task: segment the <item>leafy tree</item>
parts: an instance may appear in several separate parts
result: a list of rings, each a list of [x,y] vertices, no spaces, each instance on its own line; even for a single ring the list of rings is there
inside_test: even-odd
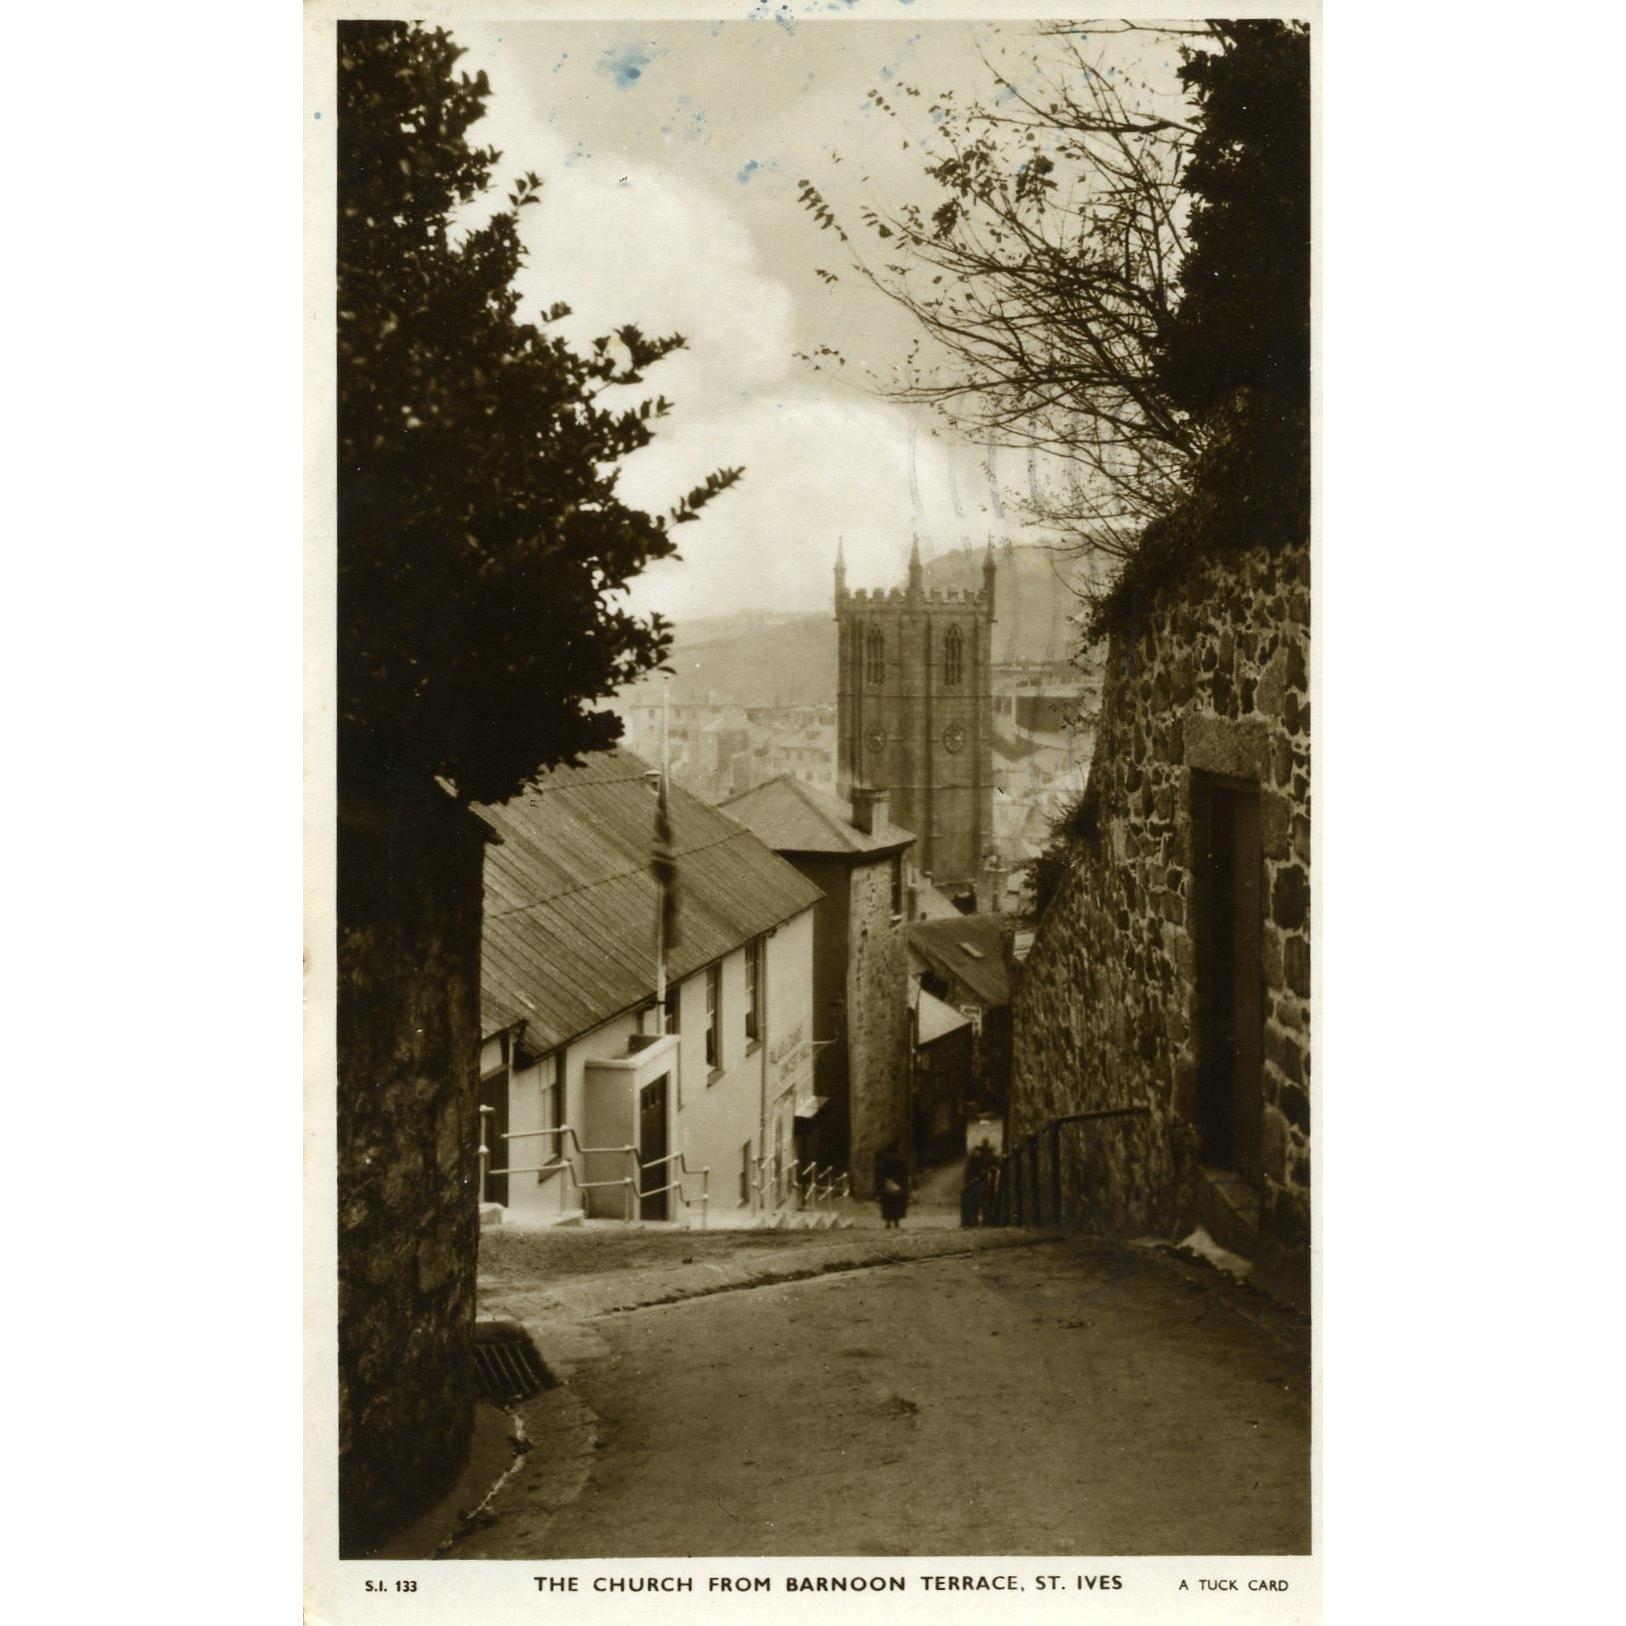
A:
[[[1165,329],[1158,368],[1161,385],[1174,406],[1198,419],[1232,402],[1238,390],[1262,390],[1307,407],[1310,353],[1310,115],[1308,34],[1303,25],[1243,21],[1214,24],[1222,51],[1188,53],[1180,75],[1201,110],[1181,185],[1192,200],[1188,248],[1179,274],[1182,296]]]
[[[616,494],[618,463],[647,443],[668,402],[626,397],[651,366],[684,343],[678,335],[649,339],[631,324],[577,352],[549,328],[570,313],[556,304],[535,324],[520,320],[513,282],[525,253],[518,232],[519,211],[538,202],[539,178],[525,174],[486,223],[460,234],[457,214],[484,193],[499,153],[466,140],[490,92],[485,76],[453,75],[461,50],[445,31],[394,22],[349,22],[339,25],[338,222],[338,722],[341,787],[392,797],[446,780],[462,800],[504,801],[540,769],[612,743],[619,722],[584,705],[660,662],[670,638],[662,617],[638,618],[615,603],[615,595],[646,563],[675,553],[672,531],[740,477],[739,469],[716,472],[662,516],[629,508]]]
[[[1179,300],[1164,328],[1154,368],[1164,398],[1194,426],[1201,440],[1179,500],[1146,526],[1125,566],[1093,605],[1087,630],[1097,635],[1134,617],[1191,556],[1252,544],[1282,545],[1307,539],[1310,513],[1310,117],[1309,38],[1305,25],[1272,21],[1213,23],[1218,51],[1188,52],[1181,74],[1200,111],[1181,185],[1191,201]]]

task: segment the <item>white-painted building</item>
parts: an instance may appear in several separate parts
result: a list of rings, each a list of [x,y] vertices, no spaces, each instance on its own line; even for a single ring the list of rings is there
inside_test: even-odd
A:
[[[669,800],[680,895],[680,941],[670,952],[666,1015],[658,1020],[654,947],[657,895],[650,866],[656,799],[647,764],[618,749],[554,773],[506,806],[480,809],[500,838],[487,854],[482,967],[483,1028],[482,1100],[490,1169],[485,1196],[518,1220],[545,1224],[579,1216],[735,1224],[785,1203],[797,1112],[812,1113],[813,908],[820,891],[748,830],[674,786]]]

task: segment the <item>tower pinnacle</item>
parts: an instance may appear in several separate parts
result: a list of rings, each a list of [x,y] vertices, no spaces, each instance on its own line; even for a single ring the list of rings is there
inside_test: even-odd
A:
[[[919,596],[922,590],[923,577],[918,538],[913,537],[908,572],[908,591],[911,597]]]
[[[846,595],[846,570],[842,538],[838,538],[838,547],[834,567],[834,595],[838,611]]]

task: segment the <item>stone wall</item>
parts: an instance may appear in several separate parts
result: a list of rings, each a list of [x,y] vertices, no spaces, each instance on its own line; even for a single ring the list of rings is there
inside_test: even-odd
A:
[[[1067,870],[1042,916],[1013,993],[1012,1131],[1021,1137],[1066,1112],[1145,1104],[1150,1114],[1064,1130],[1065,1190],[1094,1223],[1129,1232],[1174,1232],[1207,1215],[1215,1185],[1199,1168],[1193,782],[1202,773],[1258,784],[1262,852],[1263,1105],[1259,1133],[1261,1177],[1243,1196],[1262,1246],[1304,1251],[1309,1227],[1310,949],[1310,848],[1309,559],[1307,547],[1275,553],[1260,548],[1201,563],[1159,593],[1143,623],[1112,640],[1106,663],[1101,719],[1090,782]]]
[[[844,1024],[847,993],[849,873],[845,860],[792,853],[786,858],[825,894],[814,907],[813,1034],[815,1041],[814,1092],[826,1102],[799,1145],[799,1154],[813,1162],[847,1168],[850,1150],[850,1081]]]
[[[895,1141],[906,1157],[911,1135],[909,1116],[909,1064],[908,953],[903,926],[893,924],[891,859],[852,867],[849,921],[849,956],[846,996],[850,1075],[850,1170],[855,1194],[866,1198],[873,1194],[875,1156]]]
[[[477,1236],[477,1090],[480,1044],[479,1003],[484,825],[438,793],[408,818],[352,806],[341,812],[338,849],[338,1234],[341,1556],[362,1556],[446,1489],[465,1458],[473,1414],[471,1358]]]

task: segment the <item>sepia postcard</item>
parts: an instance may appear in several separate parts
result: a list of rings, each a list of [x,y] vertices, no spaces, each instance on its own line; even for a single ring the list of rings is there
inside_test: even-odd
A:
[[[307,719],[306,1607],[313,1623],[869,1619],[1313,1623],[1320,1620],[1317,818],[1313,785],[1318,8],[1124,4],[1102,19],[1044,0],[377,5],[311,0],[305,11]]]

